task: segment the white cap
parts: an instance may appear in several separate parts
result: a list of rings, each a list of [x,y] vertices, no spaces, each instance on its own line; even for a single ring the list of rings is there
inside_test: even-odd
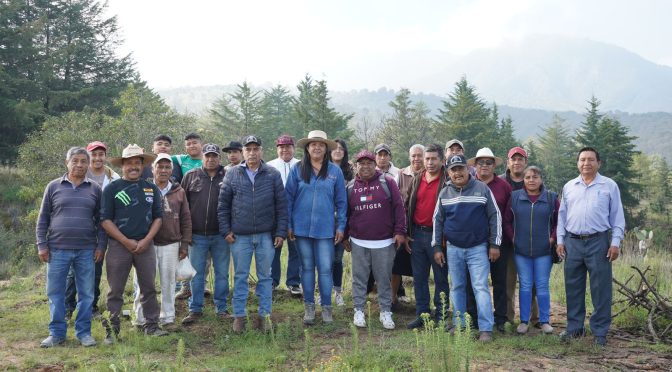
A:
[[[156,158],[153,162],[153,165],[155,165],[161,160],[167,160],[171,162],[171,167],[172,165],[172,159],[170,155],[165,153],[159,153]]]

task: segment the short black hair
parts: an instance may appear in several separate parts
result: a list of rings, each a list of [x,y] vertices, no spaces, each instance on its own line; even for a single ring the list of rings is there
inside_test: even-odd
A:
[[[582,152],[594,152],[596,156],[596,160],[599,162],[600,161],[600,157],[599,153],[596,149],[592,147],[587,146],[582,148],[578,151],[577,158],[577,163]]]
[[[434,143],[435,144],[429,144],[429,145],[425,147],[425,153],[430,152],[434,152],[438,153],[439,159],[443,160],[444,158],[444,150],[442,146]]]
[[[187,134],[184,139],[184,141],[187,141],[192,139],[196,139],[202,142],[202,138],[199,134],[195,133],[192,132],[192,133]]]
[[[153,140],[153,142],[164,141],[165,141],[172,145],[172,138],[167,135],[157,135]]]

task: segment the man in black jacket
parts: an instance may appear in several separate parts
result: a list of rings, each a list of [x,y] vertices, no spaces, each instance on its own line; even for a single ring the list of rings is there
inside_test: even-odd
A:
[[[247,136],[243,142],[243,155],[245,160],[241,165],[230,170],[225,176],[219,196],[218,212],[220,233],[231,246],[235,273],[233,303],[234,317],[233,329],[237,334],[245,331],[246,307],[249,290],[248,280],[252,257],[254,253],[258,280],[255,292],[259,301],[258,315],[255,319],[255,328],[268,329],[269,323],[264,319],[271,314],[272,290],[271,265],[275,254],[274,250],[281,247],[287,232],[288,214],[286,197],[280,173],[276,169],[265,164],[261,159],[262,153],[261,140],[255,136]]]

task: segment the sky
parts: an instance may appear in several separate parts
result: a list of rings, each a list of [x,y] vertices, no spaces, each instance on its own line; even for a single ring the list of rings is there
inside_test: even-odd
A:
[[[327,81],[331,90],[376,89],[384,85],[395,89],[402,83],[395,80],[395,69],[421,70],[425,67],[440,65],[443,58],[465,55],[477,49],[500,47],[536,35],[552,35],[593,40],[623,47],[655,63],[672,66],[672,1],[664,0],[441,0],[437,1],[357,0],[307,1],[303,0],[245,1],[213,0],[108,0],[108,14],[117,16],[123,42],[119,54],[131,53],[142,78],[153,88],[248,83],[255,85],[274,84],[294,86],[307,74]],[[390,73],[376,74],[377,79],[366,79],[367,69],[379,69]],[[421,64],[410,56],[433,56]],[[394,64],[408,59],[415,61],[410,64]]]

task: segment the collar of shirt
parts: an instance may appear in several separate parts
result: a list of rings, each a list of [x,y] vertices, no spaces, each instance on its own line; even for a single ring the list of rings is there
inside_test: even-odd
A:
[[[580,183],[588,187],[595,184],[604,184],[605,182],[604,177],[598,172],[593,180],[590,184],[586,185],[583,179],[582,175],[580,175],[575,179],[574,183],[576,184]]]
[[[252,184],[254,184],[256,174],[258,173],[261,167],[261,164],[259,164],[258,168],[254,171],[253,171],[249,168],[245,162],[239,164],[245,169],[246,173]]]
[[[61,182],[61,183],[66,182],[70,183],[72,185],[73,189],[77,187],[74,184],[69,178],[67,173],[62,177]],[[91,181],[89,178],[85,177],[84,178],[82,182],[83,183],[91,183]]]
[[[165,188],[160,189],[162,196],[166,196],[169,191],[171,190],[172,186],[173,185],[169,182],[168,182]]]

